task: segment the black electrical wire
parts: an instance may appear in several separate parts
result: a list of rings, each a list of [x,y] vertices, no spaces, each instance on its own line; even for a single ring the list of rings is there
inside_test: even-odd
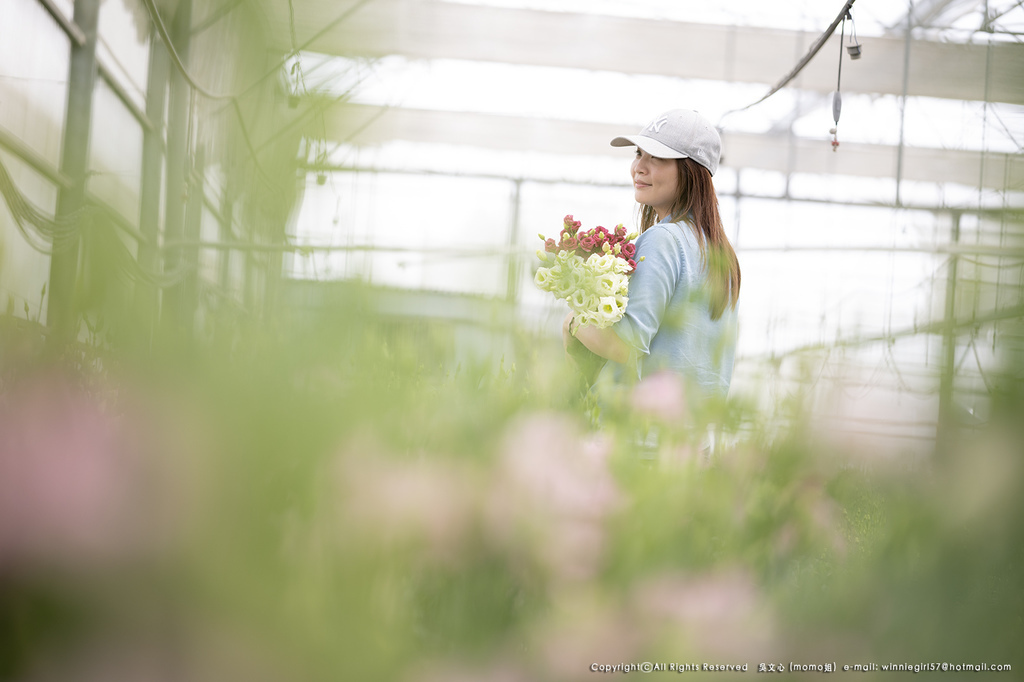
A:
[[[817,53],[839,25],[847,16],[855,0],[847,0],[842,9],[830,25],[811,46],[803,58],[797,63],[795,67],[765,94],[758,100],[741,108],[727,111],[722,118],[730,114],[748,109],[766,100],[784,87],[795,78]]]
[[[152,0],[143,0],[144,5],[176,66],[186,80],[197,92],[212,100],[236,100],[246,94],[277,71],[291,57],[293,52],[278,62],[275,66],[254,82],[236,94],[224,94],[211,92],[202,86],[191,76],[174,47],[167,30]],[[302,50],[346,19],[370,0],[361,0],[348,9],[301,45],[297,47],[295,51]]]
[[[161,287],[166,287],[181,281],[192,266],[188,266],[166,273],[154,273],[141,266],[112,229],[116,220],[108,209],[92,202],[67,215],[52,219],[32,204],[22,193],[13,180],[5,165],[0,160],[0,194],[8,207],[19,232],[27,244],[36,251],[45,255],[51,255],[67,250],[77,243],[80,237],[84,240],[104,244],[107,252],[113,253],[119,274],[127,275],[131,280],[143,280]]]
[[[844,49],[845,33],[845,24],[846,18],[849,18],[849,13],[841,23],[841,37],[839,43],[839,55],[836,92],[840,92],[842,59]]]
[[[66,250],[76,242],[79,232],[79,220],[87,209],[82,208],[69,215],[55,219],[49,217],[28,201],[15,184],[4,164],[0,160],[0,192],[10,211],[19,232],[32,249],[47,255]]]
[[[292,55],[287,57],[252,84],[236,94],[227,94],[215,93],[201,86],[188,71],[177,52],[153,0],[142,0],[146,9],[176,67],[194,91],[211,100],[229,102],[237,117],[241,134],[258,172],[263,179],[269,182],[269,177],[259,161],[258,155],[250,136],[239,103],[239,99],[278,70]],[[361,0],[348,9],[300,46],[295,51],[303,49],[347,18],[370,0]]]

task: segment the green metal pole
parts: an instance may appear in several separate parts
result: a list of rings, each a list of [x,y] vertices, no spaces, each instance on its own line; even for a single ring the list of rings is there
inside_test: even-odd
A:
[[[197,245],[200,239],[203,204],[203,174],[205,170],[205,157],[202,147],[195,152],[194,172],[190,175],[187,204],[185,213],[184,236],[187,241],[194,240]],[[183,264],[188,269],[183,281],[182,307],[183,305],[182,329],[185,334],[191,336],[194,330],[194,318],[199,305],[199,246],[180,249]]]
[[[163,176],[163,137],[168,79],[169,57],[164,47],[155,37],[151,42],[147,86],[146,113],[153,125],[153,129],[146,129],[144,134],[142,168],[143,172],[140,194],[140,231],[145,239],[139,243],[138,258],[139,264],[145,271],[156,273],[160,267],[158,243],[160,227],[160,204]],[[159,304],[158,291],[154,285],[140,280],[135,293],[139,327],[147,343],[151,340]]]
[[[180,72],[173,71],[170,78],[170,98],[168,108],[166,199],[164,232],[166,241],[174,241],[182,239],[184,235],[188,188],[187,179],[190,171],[188,129],[191,90],[188,83]],[[185,298],[186,284],[182,281],[164,290],[161,318],[162,326],[172,337],[178,337],[182,332],[189,314]],[[179,0],[170,36],[174,43],[173,47],[184,65],[188,65],[191,31],[191,0]],[[164,268],[169,272],[178,270],[183,265],[183,255],[180,249],[172,249],[165,252]]]
[[[56,213],[57,220],[68,220],[84,207],[89,155],[93,93],[97,72],[96,52],[98,19],[100,8],[100,0],[75,0],[73,21],[85,37],[83,44],[72,40],[69,61],[68,94],[60,171],[72,181],[70,185],[59,190]],[[48,292],[47,324],[50,330],[50,343],[52,347],[58,347],[76,338],[78,329],[78,312],[76,308],[76,283],[78,278],[79,240],[75,240],[51,255]]]
[[[953,400],[955,383],[957,334],[956,323],[956,293],[958,262],[958,254],[952,253],[949,260],[945,301],[945,328],[943,334],[943,360],[939,391],[939,417],[937,433],[937,451],[941,458],[948,450],[950,445],[949,440],[954,431],[956,416]],[[954,211],[951,240],[954,246],[959,243],[961,214]]]

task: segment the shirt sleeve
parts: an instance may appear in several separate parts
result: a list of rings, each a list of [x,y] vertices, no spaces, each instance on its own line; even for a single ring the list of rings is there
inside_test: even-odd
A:
[[[674,223],[650,228],[638,239],[636,256],[637,266],[629,281],[628,290],[628,301],[623,318],[612,327],[621,340],[632,349],[635,360],[629,364],[637,363],[640,357],[649,354],[651,341],[658,331],[681,278],[684,259],[680,257],[682,247],[678,237],[672,234],[671,230],[678,230],[679,226]]]

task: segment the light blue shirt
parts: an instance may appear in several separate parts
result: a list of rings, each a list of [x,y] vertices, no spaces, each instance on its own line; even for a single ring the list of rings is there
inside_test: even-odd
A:
[[[692,228],[684,221],[673,223],[662,221],[647,229],[636,241],[636,270],[630,277],[625,315],[611,328],[632,350],[626,365],[608,361],[597,382],[630,383],[663,369],[679,372],[691,386],[696,386],[704,396],[726,396],[732,375],[736,340],[736,310],[727,305],[719,320],[711,320],[706,284],[707,279],[696,237]]]

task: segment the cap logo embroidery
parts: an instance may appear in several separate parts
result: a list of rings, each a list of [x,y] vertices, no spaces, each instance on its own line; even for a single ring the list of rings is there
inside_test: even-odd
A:
[[[663,116],[662,117],[652,122],[647,126],[647,130],[651,130],[655,133],[661,132],[660,130],[668,121],[667,117]]]

